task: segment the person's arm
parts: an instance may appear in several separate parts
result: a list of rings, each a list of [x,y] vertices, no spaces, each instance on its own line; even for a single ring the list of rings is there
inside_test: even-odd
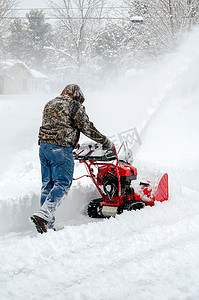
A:
[[[104,149],[107,149],[112,148],[113,144],[107,137],[102,134],[95,128],[94,124],[90,121],[85,109],[86,108],[82,105],[81,105],[74,118],[75,125],[84,135],[98,143],[100,143],[102,144]]]

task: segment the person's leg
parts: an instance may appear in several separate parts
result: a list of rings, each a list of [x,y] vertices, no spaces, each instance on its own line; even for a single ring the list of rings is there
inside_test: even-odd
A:
[[[72,183],[73,178],[74,162],[72,150],[72,147],[61,147],[52,145],[48,146],[47,153],[47,158],[50,163],[52,180],[54,184],[52,188],[48,194],[40,210],[35,215],[39,216],[48,222],[48,227],[51,228],[53,227],[55,218],[54,217],[55,212],[57,207],[60,203],[63,196],[67,194],[69,190]]]
[[[39,154],[41,166],[42,185],[41,192],[40,205],[42,206],[44,203],[46,199],[46,198],[53,187],[53,183],[52,176],[51,168],[49,160],[47,158],[47,147],[44,143],[40,145]]]

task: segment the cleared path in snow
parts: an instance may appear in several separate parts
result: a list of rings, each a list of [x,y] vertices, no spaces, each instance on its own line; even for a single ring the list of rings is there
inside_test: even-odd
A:
[[[1,299],[69,299],[130,299],[189,299],[196,299],[199,294],[198,284],[199,276],[198,272],[199,262],[198,248],[199,244],[199,216],[198,193],[186,189],[181,196],[177,195],[169,201],[152,208],[148,207],[143,210],[135,212],[127,212],[113,219],[85,225],[75,226],[66,226],[63,230],[56,232],[50,232],[46,235],[22,234],[9,234],[0,238],[1,247],[0,252],[1,277],[0,291]]]

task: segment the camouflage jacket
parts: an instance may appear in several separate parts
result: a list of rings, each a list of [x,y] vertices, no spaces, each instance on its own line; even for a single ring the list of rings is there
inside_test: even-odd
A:
[[[92,122],[90,122],[89,118],[86,112],[85,108],[79,101],[71,99],[67,96],[63,95],[60,95],[46,104],[44,108],[43,115],[42,125],[39,131],[39,143],[46,143],[58,145],[63,146],[70,146],[74,148],[77,146],[79,140],[80,132],[81,132],[89,138],[95,141],[103,144],[106,140],[106,136],[102,135],[95,127]]]

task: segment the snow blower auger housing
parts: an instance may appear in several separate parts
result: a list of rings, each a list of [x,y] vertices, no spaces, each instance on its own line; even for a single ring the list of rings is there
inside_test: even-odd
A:
[[[112,150],[103,150],[101,145],[97,143],[91,142],[82,144],[78,149],[74,151],[74,159],[79,161],[80,163],[84,163],[88,171],[88,175],[84,175],[76,179],[76,180],[86,176],[92,179],[100,194],[101,198],[93,200],[89,203],[87,211],[89,216],[93,218],[115,217],[116,214],[121,214],[124,210],[128,210],[128,211],[140,209],[145,207],[145,205],[153,206],[156,201],[163,201],[168,200],[168,175],[167,173],[156,176],[155,184],[151,184],[151,181],[142,182],[135,184],[136,188],[133,186],[132,181],[137,182],[137,169],[128,163],[127,160],[119,160],[115,146]]]

